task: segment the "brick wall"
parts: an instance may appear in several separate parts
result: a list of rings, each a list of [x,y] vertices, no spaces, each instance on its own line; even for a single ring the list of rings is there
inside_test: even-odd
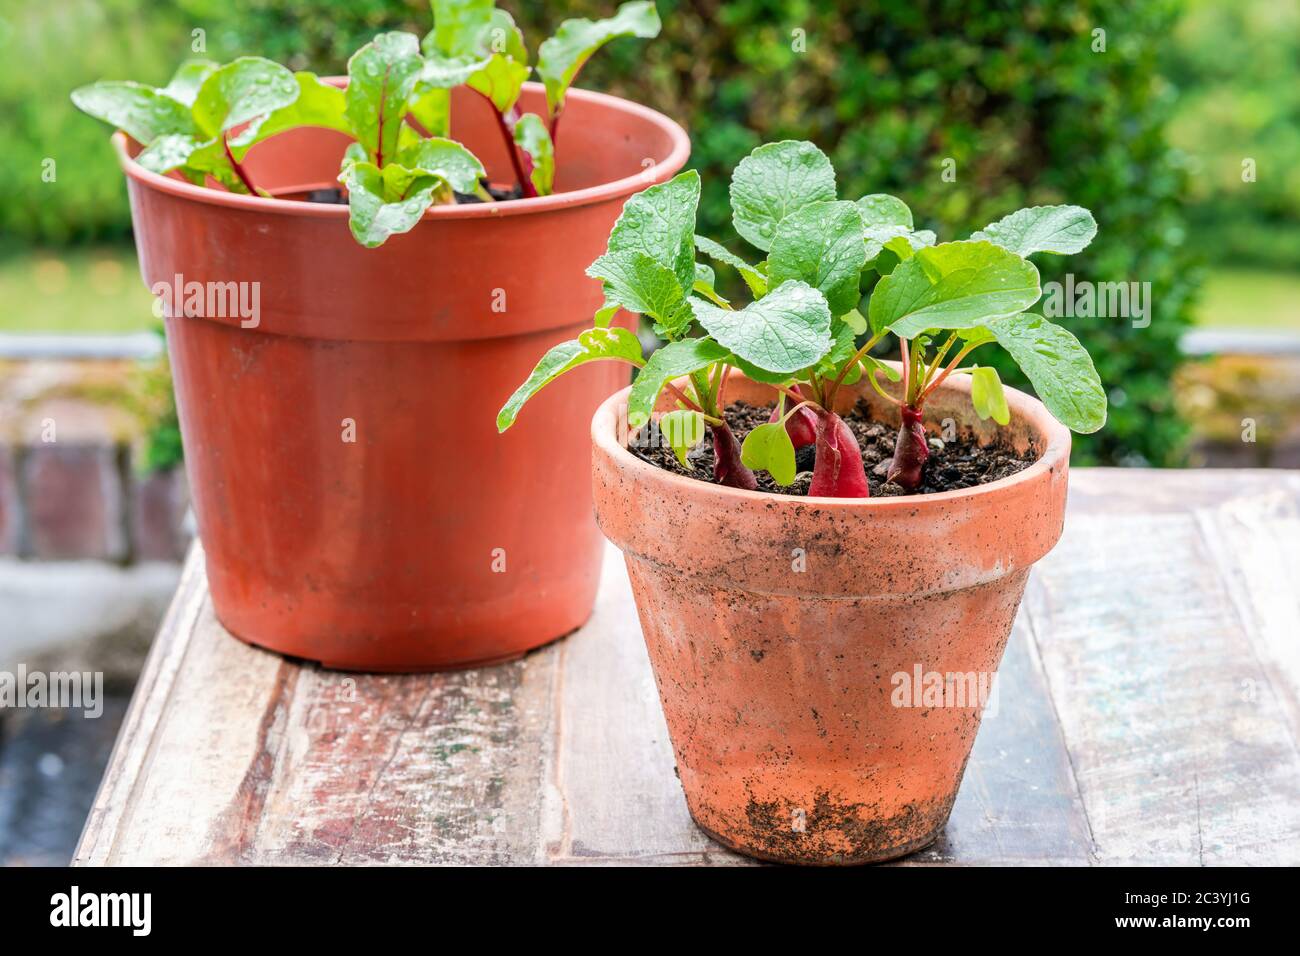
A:
[[[129,446],[105,442],[37,445],[0,446],[0,555],[39,560],[95,559],[122,563],[180,560],[187,542],[183,524],[187,501],[183,470],[142,475],[133,466]]]
[[[143,475],[135,461],[143,430],[138,417],[130,411],[133,362],[114,361],[35,361],[0,362],[0,556],[46,561],[91,559],[119,563],[180,560],[189,541],[183,523],[188,503],[183,469]]]

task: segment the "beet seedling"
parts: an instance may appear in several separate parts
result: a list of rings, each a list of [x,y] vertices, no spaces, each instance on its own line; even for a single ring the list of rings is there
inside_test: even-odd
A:
[[[690,171],[629,199],[610,236],[607,250],[587,271],[603,283],[605,300],[592,329],[548,352],[498,414],[498,430],[510,428],[525,401],[556,377],[590,361],[621,360],[639,369],[627,402],[629,423],[644,424],[666,388],[676,407],[660,420],[660,430],[683,464],[706,430],[713,436],[715,482],[753,490],[756,470],[767,470],[781,486],[795,480],[795,447],[816,445],[809,496],[867,497],[870,492],[857,439],[834,407],[838,388],[863,379],[900,411],[901,426],[888,478],[910,491],[920,487],[929,450],[922,418],[926,399],[952,374],[972,374],[972,402],[978,415],[1007,425],[1010,411],[994,369],[961,364],[976,348],[997,341],[1020,364],[1051,414],[1076,432],[1096,431],[1105,421],[1106,398],[1090,358],[1071,333],[1027,311],[1041,296],[1037,269],[1024,257],[1041,252],[1066,253],[1082,250],[1097,231],[1090,212],[1075,206],[1022,209],[964,241],[937,243],[935,233],[914,229],[911,211],[900,199],[879,193],[854,201],[836,199],[835,174],[827,157],[810,143],[788,141],[760,146],[736,167],[730,187],[733,222],[739,234],[767,257],[752,265],[712,240],[693,234],[700,185],[697,174]],[[780,397],[768,423],[755,427],[740,445],[724,418],[727,377],[736,370],[775,389]],[[715,291],[712,268],[695,262],[695,250],[740,272],[754,299],[740,308]],[[646,358],[635,335],[608,323],[619,307],[649,317],[666,344]],[[901,373],[869,354],[890,333],[900,339]],[[863,314],[860,290],[865,271],[881,273]],[[886,391],[882,379],[898,383],[898,397]]]
[[[328,128],[351,136],[338,177],[348,192],[351,231],[359,243],[371,248],[413,227],[431,205],[456,202],[458,195],[491,202],[483,165],[467,148],[450,138],[450,90],[464,84],[491,104],[523,198],[550,195],[555,179],[555,140],[569,87],[592,54],[614,38],[657,36],[661,26],[654,4],[640,0],[623,4],[613,17],[603,20],[570,19],[539,46],[536,70],[546,91],[547,117],[518,110],[522,85],[533,72],[524,38],[511,17],[491,0],[431,0],[435,28],[422,40],[408,32],[381,33],[349,58],[347,91],[324,82],[310,72],[295,73],[260,57],[243,57],[223,66],[202,59],[184,63],[166,87],[156,88],[133,82],[100,82],[73,91],[72,100],[81,110],[122,130],[143,146],[136,162],[159,175],[176,171],[199,186],[210,176],[229,191],[270,197],[253,182],[243,163],[249,148],[276,134],[300,127]]]

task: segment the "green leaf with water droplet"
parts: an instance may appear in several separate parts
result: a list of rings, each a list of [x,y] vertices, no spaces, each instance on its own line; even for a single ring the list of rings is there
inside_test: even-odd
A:
[[[70,98],[80,110],[121,130],[144,146],[160,136],[172,134],[198,135],[190,110],[184,103],[149,86],[129,81],[106,81],[85,86],[73,91]]]
[[[641,346],[634,333],[620,327],[592,328],[584,332],[576,339],[562,343],[552,348],[541,358],[528,378],[510,397],[499,412],[497,418],[498,432],[504,432],[513,424],[524,403],[544,387],[564,373],[593,361],[618,360],[638,365],[642,359]]]
[[[566,92],[586,61],[602,46],[614,39],[622,37],[652,38],[660,34],[661,24],[654,3],[635,0],[620,6],[613,17],[595,21],[587,19],[571,19],[563,21],[553,36],[541,43],[538,52],[538,73],[545,86],[548,108],[554,116],[563,110]]]
[[[403,119],[408,109],[408,102],[424,67],[417,37],[413,34],[395,31],[378,35],[354,54],[348,61],[349,82],[346,91],[346,115],[355,136],[365,149],[371,162],[381,167],[395,159]]]
[[[889,194],[871,194],[861,198],[856,202],[865,226],[900,226],[909,231],[913,228],[913,216],[908,206],[901,200]]]
[[[697,321],[720,344],[748,362],[773,373],[792,373],[814,365],[831,349],[831,313],[821,292],[801,280],[788,280],[775,288],[764,297],[740,310],[725,309],[698,299],[689,300]]]
[[[869,302],[868,315],[874,329],[886,328],[907,339],[930,329],[961,329],[978,325],[991,318],[1014,314],[1032,306],[1040,298],[1039,275],[1033,265],[1015,254],[986,242],[969,241],[945,243],[918,251],[879,281]]]
[[[1058,421],[1078,433],[1093,433],[1105,425],[1107,414],[1107,396],[1091,357],[1071,332],[1034,313],[1025,313],[989,322],[986,327],[1015,360],[1033,386],[1039,398]]]
[[[693,234],[700,193],[700,178],[694,170],[682,173],[667,181],[644,190],[628,199],[610,234],[607,249],[610,254],[626,251],[641,252],[670,270],[676,276],[679,288],[688,289],[693,285],[695,264]]]
[[[377,247],[393,235],[407,232],[417,224],[439,190],[447,187],[442,179],[392,163],[380,168],[369,162],[355,162],[345,168],[339,178],[345,185],[349,193],[350,228],[357,241],[367,248]]]
[[[694,373],[730,356],[728,350],[709,338],[689,338],[671,342],[654,351],[633,383],[628,402],[628,421],[636,427],[648,421],[660,394],[669,380]]]
[[[402,151],[399,155],[401,165],[412,170],[438,177],[450,185],[454,191],[464,194],[473,194],[486,174],[482,163],[462,144],[453,140],[437,137],[420,140]]]
[[[617,303],[630,311],[648,316],[657,321],[672,336],[679,334],[692,319],[692,312],[686,304],[686,291],[670,269],[640,251],[626,249],[601,255],[586,271],[589,276],[602,280],[606,300]]]
[[[272,113],[294,102],[299,94],[299,87],[293,73],[283,66],[260,57],[241,57],[207,75],[196,96],[192,109],[195,124],[204,138],[215,138],[244,123],[255,124]]]
[[[764,252],[771,249],[778,223],[796,209],[809,203],[833,201],[836,197],[834,170],[827,156],[812,143],[799,141],[783,141],[758,147],[737,165],[730,184],[730,198],[735,228],[742,237]]]
[[[1025,257],[1040,252],[1071,254],[1083,251],[1097,234],[1097,224],[1090,211],[1082,207],[1070,205],[1056,205],[1025,208],[1012,213],[972,235],[971,239],[988,241]]]
[[[813,202],[800,207],[784,217],[778,225],[768,259],[768,279],[775,286],[788,279],[800,279],[822,292],[832,314],[838,316],[855,309],[860,299],[859,282],[866,260],[862,219],[857,206],[852,201]]]
[[[694,239],[695,247],[702,253],[716,261],[730,266],[738,271],[755,298],[760,298],[767,292],[767,278],[759,269],[750,265],[718,243],[704,236],[696,235]]]

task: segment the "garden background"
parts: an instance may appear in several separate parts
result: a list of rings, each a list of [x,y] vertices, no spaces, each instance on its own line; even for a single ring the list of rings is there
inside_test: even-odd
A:
[[[907,197],[922,225],[954,238],[1025,204],[1071,201],[1092,208],[1101,224],[1100,238],[1086,254],[1040,265],[1046,282],[1068,270],[1096,281],[1150,281],[1154,306],[1151,327],[1138,330],[1117,319],[1072,320],[1076,331],[1096,357],[1112,403],[1111,421],[1103,433],[1080,440],[1079,463],[1176,465],[1186,461],[1188,403],[1174,400],[1180,338],[1188,326],[1300,329],[1300,5],[1272,0],[1001,2],[660,1],[665,33],[656,42],[615,44],[584,71],[583,85],[626,94],[675,116],[690,132],[706,188],[701,231],[725,235],[727,170],[757,143],[783,138],[810,138],[833,156],[845,195],[887,190]],[[0,331],[117,332],[150,328],[149,300],[133,265],[125,189],[100,125],[75,112],[66,96],[73,87],[100,78],[130,78],[161,84],[193,47],[195,26],[210,58],[256,53],[320,73],[343,72],[347,53],[383,28],[427,31],[431,18],[423,0],[51,0],[0,0],[0,108],[9,127],[1,160]],[[564,16],[609,13],[612,2],[568,0],[562,3],[510,4],[529,36],[545,35]],[[943,159],[956,160],[957,182],[941,181]],[[58,163],[55,183],[40,178],[47,156]],[[1255,160],[1257,181],[1243,182],[1242,160]],[[177,447],[171,440],[155,456],[165,462]],[[1098,28],[1105,31],[1105,51],[1095,50]],[[157,400],[136,403],[156,415]]]

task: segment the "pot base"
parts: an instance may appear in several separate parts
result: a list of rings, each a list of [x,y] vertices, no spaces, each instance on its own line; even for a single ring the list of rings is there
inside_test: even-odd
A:
[[[439,661],[422,663],[418,660],[397,665],[376,664],[372,661],[328,661],[294,654],[272,645],[241,635],[222,622],[222,626],[232,637],[249,646],[295,661],[308,663],[325,670],[341,672],[379,674],[439,673],[469,670],[506,664],[522,658],[528,654],[565,639],[585,624],[586,620],[557,636],[499,655],[460,661],[443,662]]]
[[[795,854],[780,854],[739,844],[726,838],[702,824],[692,816],[696,826],[712,840],[724,847],[740,854],[769,863],[793,865],[841,867],[877,864],[899,859],[920,851],[932,845],[942,833],[947,823],[946,819],[932,831],[921,837],[898,846],[875,853],[836,858],[813,854],[805,857]]]

